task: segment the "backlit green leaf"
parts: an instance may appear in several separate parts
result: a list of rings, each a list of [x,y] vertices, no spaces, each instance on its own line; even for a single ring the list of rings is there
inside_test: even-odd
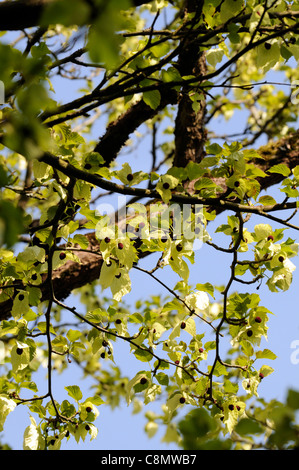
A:
[[[153,90],[151,91],[147,91],[143,93],[143,98],[144,102],[148,105],[153,109],[156,110],[160,104],[161,100],[161,95],[159,91],[157,90]]]
[[[74,385],[72,386],[66,386],[65,388],[67,391],[69,396],[74,399],[74,400],[78,402],[81,400],[82,400],[83,395],[79,387],[80,386]]]

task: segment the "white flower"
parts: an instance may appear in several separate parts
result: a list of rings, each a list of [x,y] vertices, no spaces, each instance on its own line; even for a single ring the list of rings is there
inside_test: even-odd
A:
[[[288,258],[284,260],[283,264],[285,269],[286,269],[291,272],[293,272],[296,268],[296,267]]]
[[[197,292],[192,294],[190,294],[184,299],[189,307],[194,309],[197,310],[202,311],[206,309],[209,305],[209,298],[206,292],[200,291]]]
[[[15,409],[16,405],[16,403],[12,400],[2,396],[0,396],[0,431],[3,431],[3,426],[5,422],[6,418],[9,413]]]
[[[221,310],[222,306],[221,304],[214,302],[216,303],[211,304],[209,309],[208,316],[213,319],[217,317],[219,314]]]
[[[98,433],[98,429],[92,424],[89,424],[90,428],[90,431],[89,431],[91,438],[90,440],[92,440],[96,438]]]
[[[23,450],[38,450],[40,435],[36,422],[34,418],[30,416],[30,419],[31,423],[25,430],[23,440]]]

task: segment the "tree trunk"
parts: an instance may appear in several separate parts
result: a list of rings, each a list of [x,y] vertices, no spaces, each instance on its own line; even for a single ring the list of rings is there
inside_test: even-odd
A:
[[[205,130],[204,125],[204,121],[206,110],[206,105],[204,97],[199,103],[194,102],[189,95],[189,90],[186,86],[182,90],[178,105],[178,110],[175,125],[175,153],[173,165],[177,167],[185,167],[189,161],[200,162],[204,156]],[[201,52],[197,40],[189,33],[183,41],[183,48],[178,60],[178,69],[182,77],[191,75],[204,76],[207,71],[205,55]],[[185,14],[194,14],[194,23],[200,18],[204,1],[187,0],[185,7]],[[192,32],[192,24],[190,27],[190,33]],[[195,108],[199,105],[199,109]]]

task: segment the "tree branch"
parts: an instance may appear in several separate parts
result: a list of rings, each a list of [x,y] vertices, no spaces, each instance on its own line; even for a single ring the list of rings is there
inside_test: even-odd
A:
[[[189,94],[190,88],[187,86],[182,88],[175,125],[175,152],[173,165],[177,167],[185,167],[189,161],[200,162],[204,155],[205,131],[205,124],[204,120],[206,108],[205,99],[202,97],[199,103],[193,102]],[[192,32],[193,28],[189,28],[186,35],[182,40],[181,52],[179,56],[177,66],[181,76],[197,76],[200,83],[200,77],[204,77],[207,72],[206,62],[204,53],[200,51],[197,42],[193,40]],[[199,18],[200,18],[204,1],[186,0],[185,6],[187,14],[194,13],[193,24],[194,28]],[[198,106],[198,110],[193,106]]]
[[[22,30],[30,27],[39,25],[39,22],[45,6],[50,1],[46,0],[31,0],[30,2],[27,0],[20,0],[16,2],[10,1],[0,3],[0,30],[3,31]]]
[[[161,101],[159,106],[154,110],[142,100],[133,105],[131,108],[117,119],[108,125],[106,132],[99,141],[99,143],[95,146],[94,151],[99,153],[105,159],[105,166],[109,166],[116,157],[121,149],[125,144],[131,134],[142,124],[153,117],[169,104],[176,104],[177,100],[177,95],[175,91],[166,89],[165,91],[161,93]]]
[[[32,27],[39,26],[42,16],[43,18],[43,26],[50,26],[45,24],[45,19],[43,15],[49,5],[54,3],[58,3],[57,0],[19,0],[17,1],[9,1],[0,3],[0,31],[10,31],[21,30]],[[132,7],[136,7],[145,4],[152,3],[148,0],[131,0]],[[91,2],[85,2],[90,5]],[[95,9],[96,6],[92,5]]]

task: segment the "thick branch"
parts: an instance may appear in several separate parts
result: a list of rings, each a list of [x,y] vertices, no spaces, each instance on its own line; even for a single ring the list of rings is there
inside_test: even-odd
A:
[[[133,105],[131,108],[108,126],[106,132],[95,147],[94,151],[100,153],[105,161],[105,166],[109,166],[116,157],[121,149],[125,144],[129,137],[139,126],[155,116],[162,109],[169,104],[175,104],[177,101],[177,94],[172,90],[166,90],[161,93],[161,101],[159,107],[154,110],[142,100]]]
[[[57,0],[20,0],[16,1],[9,1],[0,3],[0,31],[5,31],[22,30],[31,27],[40,26],[41,17],[43,20],[43,26],[50,26],[45,24],[46,18],[43,16],[46,11],[47,6],[51,3],[57,3]],[[131,0],[132,7],[136,7],[141,5],[150,3],[150,0]],[[85,2],[90,5],[91,2]]]
[[[47,152],[40,160],[68,176],[86,181],[95,186],[108,191],[122,194],[154,199],[161,199],[161,195],[156,190],[146,189],[118,184],[112,182],[104,179],[96,174],[92,174],[75,167],[66,161]],[[291,169],[299,164],[299,131],[282,139],[274,144],[261,147],[261,156],[265,159],[252,162],[266,172],[275,164],[283,162]],[[177,193],[173,193],[172,197],[172,201],[182,204],[200,204],[228,210],[258,213],[259,209],[254,206],[240,205],[230,201],[212,197],[208,198],[204,198]],[[272,185],[278,183],[285,178],[281,175],[270,175],[265,178],[260,178],[261,190],[266,189]],[[278,210],[278,208],[270,206],[270,208],[264,207],[263,212]]]
[[[31,0],[30,2],[26,0],[21,0],[16,2],[11,1],[0,3],[0,30],[3,31],[21,30],[30,27],[39,25],[40,19],[46,4],[49,1],[45,0]]]
[[[99,254],[93,254],[89,252],[80,251],[76,252],[76,256],[81,260],[78,262],[68,261],[59,268],[53,272],[52,281],[53,292],[56,300],[62,300],[68,297],[74,289],[79,288],[94,281],[99,278],[103,261]],[[11,316],[11,310],[13,303],[13,299],[18,291],[25,288],[21,281],[17,280],[15,283],[13,298],[0,304],[0,320],[6,319]],[[48,282],[44,282],[41,286],[42,301],[50,300],[50,291]],[[87,234],[86,236],[90,241],[89,249],[92,250],[95,242],[94,234]],[[45,281],[46,277],[42,280]]]
[[[204,155],[205,129],[205,124],[204,119],[206,107],[205,98],[201,99],[200,103],[193,102],[189,95],[189,91],[188,86],[182,88],[181,97],[179,103],[175,126],[175,153],[173,165],[179,167],[185,167],[189,161],[200,162]],[[177,66],[181,76],[188,76],[193,75],[199,78],[204,76],[207,72],[205,56],[200,50],[197,43],[192,36],[189,36],[192,28],[183,40],[183,47],[180,53]],[[189,13],[194,13],[194,20],[198,19],[201,15],[203,5],[204,1],[186,0],[186,11]],[[198,106],[198,110],[193,106]]]
[[[175,129],[175,153],[173,165],[179,167],[184,167],[191,161],[196,162],[200,162],[204,156],[204,148],[206,137],[205,123],[204,120],[206,108],[205,98],[201,99],[200,103],[193,102],[189,96],[187,91],[185,90],[182,98],[179,103]],[[196,68],[196,75],[204,75],[206,71],[206,64],[205,57],[203,54],[198,61]],[[198,105],[200,109],[196,110],[192,106]],[[188,75],[185,70],[184,75]]]

